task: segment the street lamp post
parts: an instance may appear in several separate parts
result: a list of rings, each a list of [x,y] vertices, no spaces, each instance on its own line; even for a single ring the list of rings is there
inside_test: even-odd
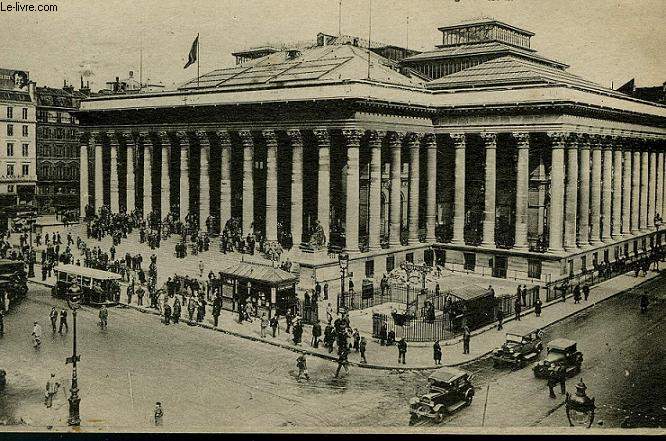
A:
[[[73,323],[73,349],[72,356],[66,359],[66,364],[72,364],[72,377],[69,400],[69,412],[68,425],[73,426],[80,426],[80,416],[79,407],[81,399],[78,394],[79,390],[78,386],[77,369],[77,362],[80,361],[80,357],[77,353],[77,329],[76,325],[77,321],[77,311],[80,307],[80,296],[79,292],[71,292],[67,302],[72,311]]]
[[[342,297],[342,306],[345,306],[344,300],[345,290],[345,280],[346,270],[348,269],[349,259],[349,254],[341,252],[338,256],[341,278],[341,290],[340,294],[337,299],[336,314],[340,312],[340,300]]]
[[[33,226],[36,222],[35,218],[28,219],[29,237],[29,244],[28,269],[28,278],[35,277],[34,266],[35,260],[33,257],[33,238],[32,234]]]

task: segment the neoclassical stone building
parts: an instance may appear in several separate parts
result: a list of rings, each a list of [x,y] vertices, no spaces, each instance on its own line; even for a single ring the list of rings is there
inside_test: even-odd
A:
[[[140,209],[174,213],[183,218],[189,211],[204,219],[212,215],[218,228],[233,216],[242,221],[243,232],[255,231],[275,242],[288,230],[297,244],[308,240],[316,221],[322,226],[332,250],[343,249],[351,254],[350,270],[356,280],[379,275],[406,260],[438,262],[451,269],[519,279],[554,280],[599,262],[642,252],[660,238],[660,218],[665,211],[664,140],[666,136],[666,107],[624,96],[566,72],[568,65],[540,56],[530,46],[531,33],[492,19],[442,28],[443,44],[432,51],[418,54],[392,47],[391,52],[409,57],[397,60],[380,56],[387,48],[358,43],[358,39],[320,38],[310,47],[263,52],[255,58],[247,50],[240,65],[211,72],[173,91],[95,97],[83,102],[79,117],[85,134],[81,149],[81,206],[108,204],[113,211]],[[331,281],[340,277],[335,253],[292,251],[292,259],[301,263],[302,286],[317,280]]]

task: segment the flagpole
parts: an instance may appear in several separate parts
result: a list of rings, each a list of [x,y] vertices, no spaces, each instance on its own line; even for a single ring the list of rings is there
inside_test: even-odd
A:
[[[200,79],[199,81],[200,75],[200,45],[199,32],[197,35],[197,88],[201,87],[200,86]]]

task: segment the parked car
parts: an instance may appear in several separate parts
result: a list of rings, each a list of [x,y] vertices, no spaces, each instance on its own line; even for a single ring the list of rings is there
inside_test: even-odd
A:
[[[471,404],[475,392],[473,386],[470,381],[472,376],[467,372],[453,368],[440,368],[428,377],[429,387],[429,391],[425,394],[419,397],[415,397],[410,400],[410,426],[421,419],[431,419],[438,423],[441,422],[446,414],[450,414],[463,407]]]
[[[494,367],[510,366],[515,369],[521,368],[538,358],[543,348],[543,343],[541,337],[541,330],[525,326],[523,327],[518,327],[506,333],[506,341],[501,347],[494,350],[492,354],[493,362]]]
[[[547,378],[549,374],[549,369],[554,368],[564,367],[567,376],[570,377],[580,372],[583,359],[582,353],[577,350],[577,344],[575,341],[563,338],[559,338],[549,342],[547,346],[548,353],[545,359],[536,364],[533,369],[535,377],[540,378]]]

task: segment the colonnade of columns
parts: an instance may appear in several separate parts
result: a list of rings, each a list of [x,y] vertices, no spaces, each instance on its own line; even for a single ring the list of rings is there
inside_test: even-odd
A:
[[[551,210],[549,222],[549,249],[554,252],[566,251],[570,252],[613,242],[624,238],[654,230],[656,215],[663,216],[666,202],[664,191],[664,155],[651,140],[559,132],[549,134],[552,149],[551,190]],[[559,208],[561,200],[564,204]]]
[[[666,206],[664,179],[664,155],[646,140],[558,132],[548,134],[551,148],[550,201],[548,212],[549,251],[553,252],[570,251],[606,243],[631,235],[649,231],[655,227],[655,215],[664,213]],[[110,149],[110,207],[113,212],[121,211],[119,189],[125,188],[124,209],[129,211],[141,207],[145,214],[158,208],[163,216],[171,210],[170,177],[170,160],[173,150],[179,149],[179,216],[182,221],[190,210],[190,182],[189,155],[194,143],[199,150],[199,188],[198,215],[202,221],[210,215],[211,177],[210,170],[211,148],[219,148],[220,228],[231,216],[231,177],[232,135],[226,130],[192,132],[94,132],[87,138],[94,155],[94,205],[99,208],[103,203],[102,145]],[[344,151],[343,160],[347,167],[343,177],[346,190],[344,196],[345,249],[350,252],[359,252],[361,150],[367,148],[369,153],[368,212],[368,250],[373,251],[381,248],[382,145],[388,148],[389,178],[389,247],[399,247],[402,226],[401,201],[403,151],[408,155],[407,243],[412,245],[420,243],[420,199],[424,198],[425,242],[434,243],[436,226],[438,150],[435,134],[387,132],[371,130],[345,129],[340,132]],[[290,193],[290,225],[294,243],[298,244],[303,237],[304,191],[317,191],[316,217],[328,238],[330,234],[331,180],[331,132],[325,128],[312,130],[317,155],[316,188],[304,189],[304,138],[300,129],[286,130],[286,138],[292,151]],[[516,148],[515,249],[528,250],[528,234],[530,133],[512,133]],[[497,152],[497,133],[479,133],[485,152],[484,218],[482,246],[495,246]],[[278,166],[278,139],[275,130],[262,130],[261,134],[266,150],[266,185],[265,190],[266,240],[278,241]],[[233,172],[242,174],[242,229],[244,234],[252,231],[255,212],[254,184],[255,140],[251,131],[240,130],[236,132],[242,151],[242,168]],[[466,134],[452,133],[454,171],[453,222],[452,244],[464,244]],[[88,204],[88,145],[81,145],[81,208]],[[143,149],[143,201],[136,200],[136,166],[139,149]],[[119,149],[126,149],[126,176],[120,178],[118,164]],[[161,165],[154,162],[153,151],[161,147]],[[420,187],[421,171],[427,176],[425,190]],[[159,184],[152,182],[153,168],[158,170]],[[160,195],[159,200],[153,200],[153,191],[158,187]],[[122,187],[118,185],[120,179],[127,183]]]

